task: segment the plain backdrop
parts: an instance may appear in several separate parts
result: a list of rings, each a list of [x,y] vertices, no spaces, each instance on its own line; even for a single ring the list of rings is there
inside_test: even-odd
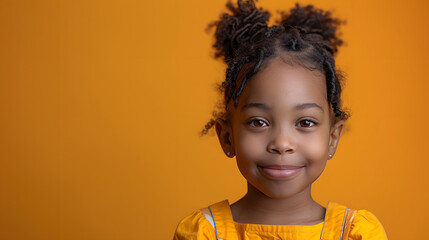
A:
[[[0,0],[0,239],[59,239],[63,240],[74,239],[171,239],[178,222],[194,210],[225,199],[235,202],[245,193],[246,185],[233,160],[225,158],[215,136],[200,137],[198,133],[209,119],[219,98],[215,85],[223,80],[225,66],[212,58],[213,34],[204,32],[207,24],[216,19],[225,8],[225,1],[169,0],[146,1],[138,0],[111,1],[81,0],[59,1],[49,0]],[[346,73],[347,81],[343,98],[352,115],[334,158],[328,162],[326,170],[313,186],[314,198],[323,205],[330,201],[373,212],[383,224],[390,239],[423,239],[426,235],[429,196],[428,118],[428,36],[429,10],[427,1],[371,0],[317,0],[315,6],[333,11],[334,15],[348,21],[341,29],[345,42],[337,58],[337,65]],[[276,14],[276,10],[286,10],[294,5],[294,1],[262,0],[257,3]]]

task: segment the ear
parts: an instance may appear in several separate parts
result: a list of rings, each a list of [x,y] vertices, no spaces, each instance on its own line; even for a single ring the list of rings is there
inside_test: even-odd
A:
[[[219,141],[224,152],[227,156],[231,158],[235,156],[235,154],[233,140],[232,130],[228,122],[222,119],[217,119],[215,125],[216,131]]]
[[[329,157],[328,159],[331,159],[334,154],[335,154],[339,141],[341,137],[344,125],[344,120],[339,120],[341,121],[336,122],[331,128],[330,132],[329,147],[328,151]]]

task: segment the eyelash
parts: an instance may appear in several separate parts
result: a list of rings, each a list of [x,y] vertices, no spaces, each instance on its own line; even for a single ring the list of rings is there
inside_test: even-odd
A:
[[[247,124],[253,127],[257,127],[257,128],[261,127],[265,127],[269,125],[268,124],[266,121],[259,119],[252,119],[254,120],[250,120]],[[299,127],[305,128],[309,128],[313,127],[317,125],[317,123],[311,120],[307,119],[302,119],[304,120],[300,120],[297,125]],[[308,123],[310,126],[305,127],[300,125],[304,122],[308,122]],[[254,124],[258,122],[259,123],[263,123],[261,124],[266,126],[259,126],[259,127]]]
[[[266,121],[259,119],[252,119],[254,120],[250,120],[247,124],[253,127],[259,128],[260,127],[264,127],[268,126],[268,123]],[[265,126],[255,126],[256,121],[257,122],[265,124]]]
[[[306,128],[310,128],[316,126],[317,124],[317,123],[309,119],[302,119],[304,120],[300,120],[297,125],[298,125],[298,127]],[[306,127],[300,126],[302,122],[309,122],[310,124],[311,125]]]

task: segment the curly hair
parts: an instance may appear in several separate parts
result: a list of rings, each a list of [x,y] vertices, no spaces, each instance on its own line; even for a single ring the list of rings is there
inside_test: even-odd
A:
[[[331,16],[331,12],[318,9],[311,5],[301,6],[297,3],[289,12],[281,12],[281,16],[272,27],[267,24],[271,15],[269,11],[256,7],[254,0],[238,0],[236,6],[229,0],[226,5],[230,13],[221,14],[220,19],[209,24],[208,29],[215,27],[215,58],[221,58],[227,65],[225,79],[220,86],[220,90],[224,96],[221,110],[214,112],[212,117],[201,133],[205,134],[212,128],[219,117],[225,118],[229,102],[233,100],[235,108],[238,104],[238,98],[242,92],[248,80],[262,68],[267,60],[285,53],[290,64],[297,64],[310,70],[318,70],[325,74],[327,90],[327,100],[331,105],[336,119],[346,120],[350,115],[341,108],[341,84],[343,80],[341,72],[336,68],[334,56],[343,42],[336,34],[338,27],[345,22]]]

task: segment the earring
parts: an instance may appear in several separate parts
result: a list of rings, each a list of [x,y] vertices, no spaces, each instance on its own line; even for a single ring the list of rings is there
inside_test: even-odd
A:
[[[229,152],[226,153],[229,157],[231,153]]]
[[[329,158],[332,158],[333,155],[331,154],[329,154]]]

